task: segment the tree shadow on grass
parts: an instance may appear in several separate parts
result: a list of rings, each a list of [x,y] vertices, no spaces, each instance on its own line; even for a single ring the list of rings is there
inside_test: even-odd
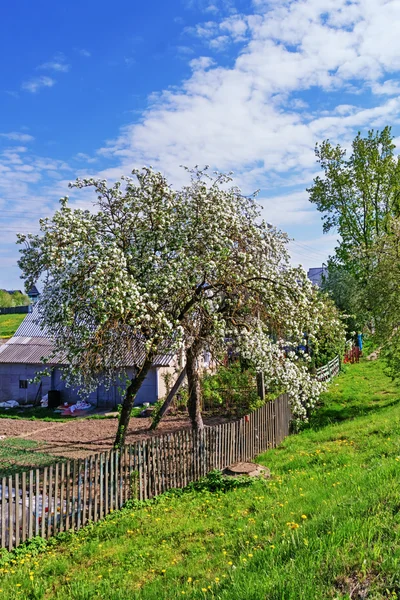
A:
[[[327,426],[337,423],[341,423],[348,420],[354,420],[355,418],[367,415],[371,413],[376,413],[393,406],[400,404],[400,391],[398,397],[388,402],[379,404],[370,404],[366,406],[365,404],[346,404],[346,406],[328,406],[321,405],[311,417],[309,422],[304,429],[319,430]],[[372,397],[370,402],[375,401]],[[333,403],[329,402],[330,405]]]

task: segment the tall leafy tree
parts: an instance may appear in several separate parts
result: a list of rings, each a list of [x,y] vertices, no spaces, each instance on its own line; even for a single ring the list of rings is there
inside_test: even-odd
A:
[[[346,150],[339,145],[333,146],[328,139],[316,146],[316,156],[323,172],[323,176],[317,176],[309,190],[310,200],[322,214],[324,232],[337,231],[340,237],[336,251],[329,264],[330,287],[334,295],[339,296],[347,286],[353,297],[340,305],[348,311],[357,311],[356,319],[361,322],[366,315],[372,312],[372,304],[367,288],[370,273],[376,258],[374,247],[378,239],[387,233],[392,217],[397,217],[400,213],[400,158],[395,155],[395,147],[390,127],[386,127],[381,131],[370,130],[365,138],[359,132],[352,144],[352,153],[347,157]]]

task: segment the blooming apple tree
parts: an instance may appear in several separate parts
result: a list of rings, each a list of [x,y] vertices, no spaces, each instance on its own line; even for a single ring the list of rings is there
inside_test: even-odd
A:
[[[79,179],[70,187],[94,189],[97,197],[93,211],[70,208],[67,198],[63,198],[54,216],[40,221],[41,235],[19,235],[19,241],[24,246],[19,264],[28,287],[40,278],[44,278],[44,290],[39,303],[39,320],[54,342],[54,354],[63,358],[63,375],[68,385],[78,385],[88,392],[102,383],[109,386],[135,356],[137,373],[127,381],[115,445],[122,446],[137,392],[158,355],[184,349],[189,389],[189,412],[194,428],[201,429],[199,357],[205,348],[217,355],[229,338],[269,380],[278,379],[280,384],[292,387],[293,411],[302,418],[308,405],[313,405],[321,387],[294,351],[286,351],[301,342],[305,332],[317,336],[322,319],[313,288],[302,269],[291,267],[287,250],[287,236],[264,222],[254,196],[246,197],[231,182],[230,176],[196,169],[189,171],[190,183],[178,190],[173,189],[161,173],[144,167],[110,186],[105,180]]]

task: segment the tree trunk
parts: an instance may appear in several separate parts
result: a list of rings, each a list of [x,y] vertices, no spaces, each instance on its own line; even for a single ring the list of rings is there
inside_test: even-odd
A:
[[[153,357],[147,357],[142,367],[135,377],[131,381],[126,391],[122,406],[121,414],[119,420],[118,427],[114,443],[114,448],[122,448],[125,443],[126,435],[130,420],[135,398],[143,382],[152,366],[153,361]]]
[[[265,391],[264,374],[263,372],[259,372],[256,377],[257,383],[257,391],[258,395],[261,400],[265,401]]]
[[[186,375],[186,367],[184,367],[180,374],[169,393],[160,410],[157,416],[157,419],[154,419],[151,425],[150,429],[152,430],[156,429],[159,423],[165,414],[168,410],[174,398],[181,386],[183,382]]]
[[[192,428],[197,431],[203,430],[204,426],[201,413],[201,396],[200,375],[198,365],[198,359],[201,347],[199,343],[195,342],[186,352],[186,368],[188,383],[188,411],[192,424]]]

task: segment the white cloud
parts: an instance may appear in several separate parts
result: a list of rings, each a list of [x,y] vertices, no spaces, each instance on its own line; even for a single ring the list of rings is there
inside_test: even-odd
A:
[[[239,180],[251,189],[255,187],[273,188],[279,180],[286,179],[286,184],[310,177],[315,168],[314,146],[316,141],[329,138],[346,143],[354,136],[354,129],[399,122],[400,98],[390,98],[375,106],[364,106],[365,100],[361,93],[360,103],[332,105],[332,93],[345,89],[364,90],[366,85],[379,84],[382,75],[400,67],[400,36],[391,35],[400,16],[400,0],[361,0],[355,3],[344,0],[301,0],[269,4],[267,8],[250,15],[235,15],[220,21],[206,21],[190,31],[201,37],[207,45],[220,44],[220,38],[228,37],[231,41],[243,40],[240,52],[232,67],[211,66],[210,59],[201,57],[192,61],[193,75],[178,88],[153,95],[150,105],[140,121],[124,127],[116,140],[110,142],[99,152],[119,162],[118,173],[135,164],[149,163],[178,178],[177,165],[209,164],[217,168],[235,171]],[[310,101],[309,109],[298,95],[316,88],[322,106]],[[386,27],[391,44],[381,40]],[[324,107],[325,98],[330,108]]]
[[[376,95],[398,95],[400,92],[400,82],[392,79],[384,81],[382,84],[377,82],[372,84],[371,87],[372,92]]]
[[[37,93],[40,89],[45,88],[50,88],[54,86],[56,82],[53,78],[46,76],[39,76],[26,81],[22,83],[21,88],[32,93]]]
[[[11,141],[17,141],[22,143],[26,143],[34,140],[34,137],[28,134],[17,132],[11,132],[7,133],[0,133],[0,137],[4,138]]]
[[[201,56],[201,57],[191,60],[189,64],[193,70],[205,70],[209,68],[215,64],[215,62],[211,57]]]
[[[51,60],[43,63],[37,67],[37,70],[41,70],[59,72],[68,72],[70,69],[70,65],[66,61],[65,55],[62,53],[57,53]]]
[[[89,163],[93,163],[97,161],[97,158],[89,156],[88,154],[80,152],[81,153],[77,153],[74,158],[79,161]]]
[[[79,49],[78,51],[80,55],[87,58],[91,57],[91,52],[90,52],[86,49]]]
[[[294,192],[284,195],[281,194],[268,197],[259,196],[258,201],[263,207],[263,215],[266,220],[279,228],[284,229],[288,226],[295,225],[313,224],[320,218],[311,205],[308,198],[308,193],[305,191]]]
[[[68,72],[70,68],[70,65],[64,62],[53,60],[54,61],[49,61],[42,64],[38,67],[38,69],[45,70],[49,70],[59,72]]]

